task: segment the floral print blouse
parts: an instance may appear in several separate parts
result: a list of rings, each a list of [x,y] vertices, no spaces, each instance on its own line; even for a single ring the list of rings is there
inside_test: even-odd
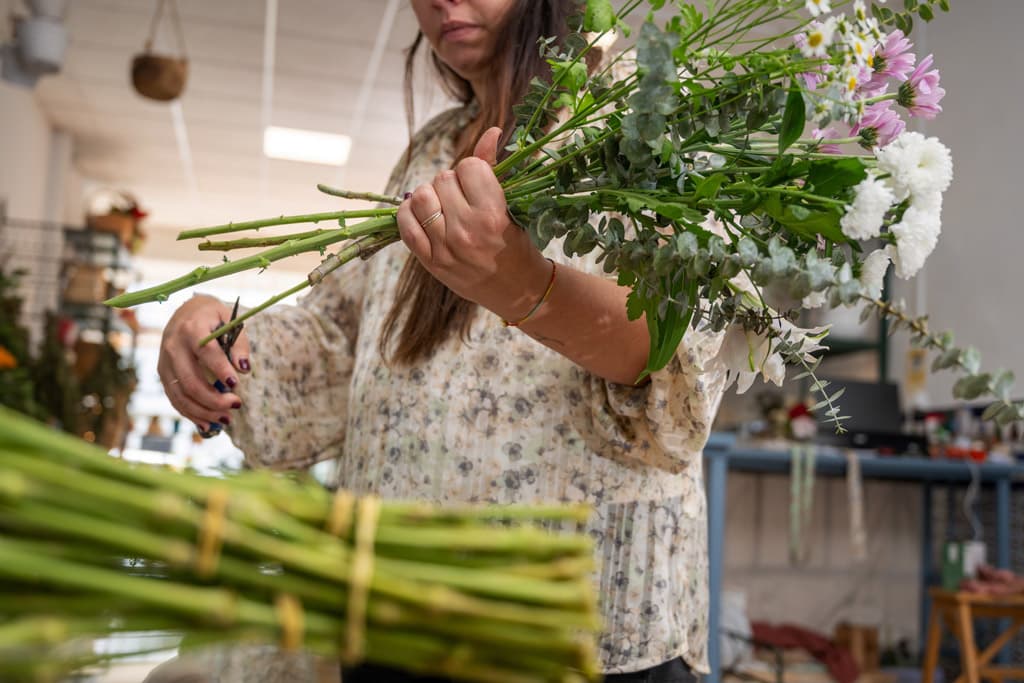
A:
[[[252,347],[252,373],[241,378],[238,390],[244,404],[229,433],[252,465],[300,469],[326,459],[336,459],[338,486],[360,493],[375,492],[387,498],[424,500],[440,504],[470,502],[494,504],[584,500],[595,508],[586,530],[595,542],[599,570],[594,575],[604,621],[599,653],[605,673],[641,670],[680,656],[696,671],[706,671],[708,605],[705,502],[701,455],[725,382],[725,370],[715,361],[721,336],[690,330],[672,361],[641,388],[619,385],[596,377],[480,308],[465,342],[454,335],[427,361],[414,367],[388,366],[377,351],[382,324],[394,298],[399,274],[410,253],[398,243],[369,258],[337,270],[294,307],[275,307],[246,324]],[[469,109],[457,108],[437,116],[413,138],[412,163],[394,171],[386,191],[400,196],[454,163],[454,138],[469,120]],[[595,257],[567,259],[558,243],[551,243],[544,254],[561,264],[605,276]]]

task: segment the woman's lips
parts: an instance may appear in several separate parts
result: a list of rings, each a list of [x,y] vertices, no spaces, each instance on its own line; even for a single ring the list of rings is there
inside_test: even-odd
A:
[[[480,30],[479,26],[471,24],[458,22],[453,22],[448,24],[442,25],[441,39],[453,42],[461,42],[474,36],[476,32]]]

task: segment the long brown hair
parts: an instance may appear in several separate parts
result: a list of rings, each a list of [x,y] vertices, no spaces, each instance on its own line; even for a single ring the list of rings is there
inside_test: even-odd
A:
[[[478,99],[485,103],[457,141],[455,162],[472,154],[476,142],[489,127],[498,126],[504,131],[499,146],[499,159],[507,154],[504,150],[515,126],[512,108],[527,92],[530,82],[534,77],[549,78],[549,68],[538,47],[538,38],[556,36],[560,41],[566,35],[568,19],[578,4],[578,0],[515,0],[505,15],[495,48],[493,77],[488,79],[486,96]],[[475,304],[458,296],[428,272],[415,257],[410,257],[403,268],[392,307],[384,323],[379,343],[381,355],[398,364],[412,364],[426,359],[456,331],[465,341],[476,310]],[[449,67],[432,50],[430,59],[443,87],[448,94],[467,106],[476,96],[470,84]],[[412,83],[416,53],[424,40],[420,31],[406,52],[404,90],[407,116],[411,130],[414,113]],[[392,352],[387,348],[397,332],[397,344]]]

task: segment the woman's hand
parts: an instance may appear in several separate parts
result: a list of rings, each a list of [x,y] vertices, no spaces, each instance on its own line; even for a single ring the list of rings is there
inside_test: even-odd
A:
[[[503,191],[491,167],[495,163],[501,128],[490,128],[478,141],[473,156],[461,160],[453,170],[441,171],[432,182],[417,187],[399,207],[397,220],[402,240],[426,269],[458,295],[481,305],[507,320],[518,319],[527,313],[542,295],[549,279],[551,266],[531,242],[528,234],[510,220]]]
[[[211,342],[200,348],[199,341],[227,321],[232,313],[227,305],[212,297],[199,295],[182,305],[172,316],[163,333],[158,364],[158,373],[170,402],[185,417],[194,422],[201,431],[207,431],[213,423],[230,424],[230,411],[241,407],[240,397],[233,393],[219,393],[211,384],[214,377],[230,389],[237,385],[237,371],[249,372],[249,343],[244,330],[238,337],[232,350],[233,366],[217,343]]]

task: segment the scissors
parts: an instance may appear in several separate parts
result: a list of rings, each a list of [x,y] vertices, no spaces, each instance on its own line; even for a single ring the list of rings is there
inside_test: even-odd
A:
[[[242,330],[245,324],[243,323],[220,335],[216,339],[217,343],[225,354],[229,361],[232,361],[231,350]],[[208,430],[200,430],[199,433],[202,438],[210,438],[219,434],[222,430],[222,425],[214,422],[210,424]],[[230,390],[221,380],[217,379],[213,381],[213,387],[220,393],[226,393]],[[233,322],[237,318],[239,306],[240,297],[238,297],[235,302],[229,322]]]

